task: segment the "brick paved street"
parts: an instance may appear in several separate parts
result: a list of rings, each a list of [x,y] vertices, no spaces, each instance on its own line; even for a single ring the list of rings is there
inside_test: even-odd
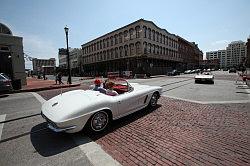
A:
[[[159,102],[161,105],[157,110],[148,110],[146,109],[117,121],[113,122],[112,126],[105,134],[90,137],[103,147],[104,150],[123,165],[209,165],[250,165],[250,137],[249,130],[250,126],[249,119],[249,112],[250,104],[205,105],[176,100],[162,97]]]

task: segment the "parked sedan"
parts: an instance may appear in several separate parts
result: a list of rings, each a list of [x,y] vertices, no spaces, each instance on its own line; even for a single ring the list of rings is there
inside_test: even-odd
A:
[[[98,132],[103,131],[108,125],[111,120],[115,120],[139,110],[145,108],[146,106],[155,107],[160,96],[162,92],[162,87],[156,86],[141,85],[137,83],[133,83],[129,84],[126,80],[121,79],[112,80],[115,84],[113,89],[117,91],[119,95],[115,96],[109,96],[98,91],[88,90],[76,90],[64,93],[61,94],[45,102],[42,106],[42,110],[41,115],[46,120],[48,124],[48,128],[56,132],[64,132],[73,133],[81,131],[85,127],[91,131]]]
[[[180,72],[176,70],[174,70],[172,71],[167,73],[168,76],[173,76],[180,75]]]
[[[4,73],[0,73],[0,93],[3,92],[7,91],[11,91],[12,89],[11,79],[5,74]]]
[[[195,83],[209,83],[214,84],[214,75],[210,72],[204,72],[201,74],[199,74],[195,76]]]

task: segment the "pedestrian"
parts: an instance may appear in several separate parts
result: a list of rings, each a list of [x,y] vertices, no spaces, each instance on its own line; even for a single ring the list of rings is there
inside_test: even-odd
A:
[[[58,79],[59,85],[61,84],[65,84],[62,82],[62,73],[60,71],[58,74]]]
[[[55,76],[55,81],[57,86],[58,78],[58,72]]]

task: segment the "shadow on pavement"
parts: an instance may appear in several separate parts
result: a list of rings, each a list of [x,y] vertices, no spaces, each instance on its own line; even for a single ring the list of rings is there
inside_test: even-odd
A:
[[[4,98],[10,96],[7,94],[0,94],[0,98]]]
[[[84,135],[88,136],[90,138],[94,141],[97,140],[102,137],[109,133],[110,133],[116,130],[133,122],[149,114],[158,109],[158,108],[162,106],[158,104],[155,108],[145,108],[141,110],[124,117],[120,119],[112,121],[108,128],[104,131],[100,133],[87,133],[86,130],[83,131]]]
[[[37,152],[41,155],[45,157],[56,155],[63,152],[73,148],[77,146],[72,137],[72,134],[62,133],[56,133],[49,130],[49,129],[41,131],[37,133],[35,131],[39,130],[41,127],[42,126],[46,125],[46,123],[45,122],[34,126],[31,130],[30,138],[32,143],[32,144]]]
[[[46,122],[37,125],[32,128],[30,133],[30,137],[32,144],[37,152],[41,155],[45,157],[56,155],[63,152],[76,147],[76,146],[80,146],[75,143],[74,138],[80,137],[81,138],[82,136],[81,144],[83,144],[87,143],[92,140],[94,141],[106,135],[107,134],[112,132],[147,115],[159,108],[162,105],[158,105],[154,108],[145,108],[141,110],[122,118],[111,122],[111,123],[107,129],[101,133],[95,133],[89,132],[85,129],[81,132],[73,134],[63,133],[56,133],[48,129],[44,130],[40,130],[46,126]],[[88,136],[91,140],[85,138],[84,136]]]

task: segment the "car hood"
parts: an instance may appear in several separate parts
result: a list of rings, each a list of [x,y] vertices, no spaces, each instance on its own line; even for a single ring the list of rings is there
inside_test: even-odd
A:
[[[97,91],[87,90],[86,91],[82,90],[73,90],[75,91],[70,91],[59,95],[54,97],[47,101],[42,105],[42,112],[46,117],[55,122],[60,122],[80,116],[84,114],[87,114],[93,110],[100,103],[104,103],[107,99],[107,95],[101,93]]]

